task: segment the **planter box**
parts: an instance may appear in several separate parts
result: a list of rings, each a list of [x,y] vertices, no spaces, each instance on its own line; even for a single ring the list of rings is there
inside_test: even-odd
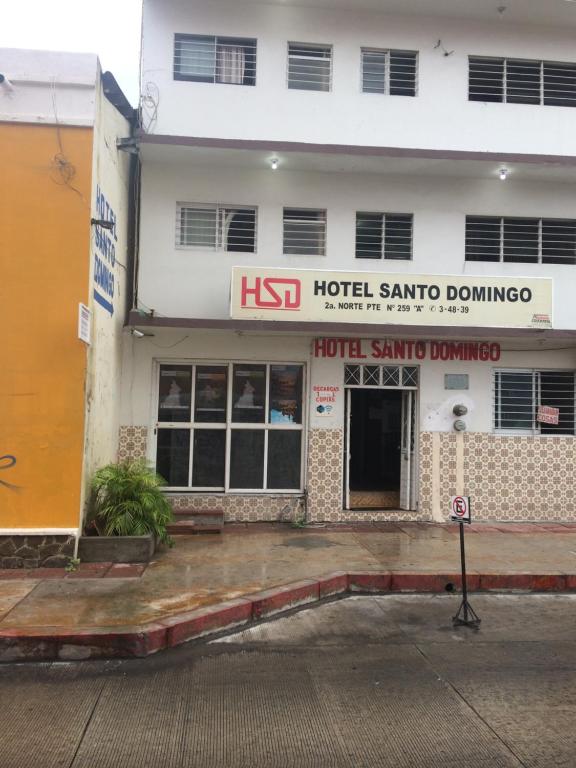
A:
[[[138,563],[149,562],[155,553],[155,542],[152,534],[140,536],[83,536],[79,538],[78,556],[81,562],[89,563],[98,562],[127,563]]]

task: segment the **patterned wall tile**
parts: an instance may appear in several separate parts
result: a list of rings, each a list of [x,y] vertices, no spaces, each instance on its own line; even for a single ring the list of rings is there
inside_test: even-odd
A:
[[[473,514],[476,519],[489,520],[576,520],[576,497],[574,493],[574,469],[576,465],[576,440],[568,436],[507,436],[477,433],[470,433],[465,436],[465,476],[466,492],[473,498]]]
[[[146,458],[147,450],[147,440],[148,428],[140,426],[121,426],[119,430],[118,453],[118,461],[121,461]]]
[[[428,432],[421,432],[419,439],[419,512],[430,520],[432,516],[432,497],[433,491],[432,474],[433,470],[432,455],[432,433]]]

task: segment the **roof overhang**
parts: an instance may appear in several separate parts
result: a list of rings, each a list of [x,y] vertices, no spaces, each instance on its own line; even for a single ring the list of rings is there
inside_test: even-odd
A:
[[[316,322],[268,321],[197,318],[167,317],[143,314],[135,309],[129,313],[128,326],[134,328],[215,330],[235,332],[245,332],[317,336],[392,337],[463,339],[473,338],[524,339],[536,342],[565,342],[576,347],[576,330],[490,327],[428,326],[352,323],[320,323]]]

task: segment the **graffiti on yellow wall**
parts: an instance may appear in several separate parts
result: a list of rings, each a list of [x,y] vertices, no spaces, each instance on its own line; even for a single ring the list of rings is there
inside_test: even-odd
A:
[[[0,471],[10,469],[18,462],[15,456],[7,454],[0,457]],[[0,479],[0,486],[4,486],[10,490],[18,490],[20,487],[1,478]]]

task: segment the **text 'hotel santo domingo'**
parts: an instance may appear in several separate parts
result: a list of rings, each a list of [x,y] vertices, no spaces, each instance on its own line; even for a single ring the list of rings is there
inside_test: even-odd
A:
[[[333,0],[212,3],[145,0],[143,24],[140,234],[135,297],[124,357],[119,455],[145,455],[167,480],[174,503],[201,509],[222,505],[228,520],[276,520],[303,509],[310,521],[401,519],[445,520],[451,494],[471,495],[476,519],[575,519],[576,219],[576,6],[561,0],[525,0],[506,9],[489,0]]]

